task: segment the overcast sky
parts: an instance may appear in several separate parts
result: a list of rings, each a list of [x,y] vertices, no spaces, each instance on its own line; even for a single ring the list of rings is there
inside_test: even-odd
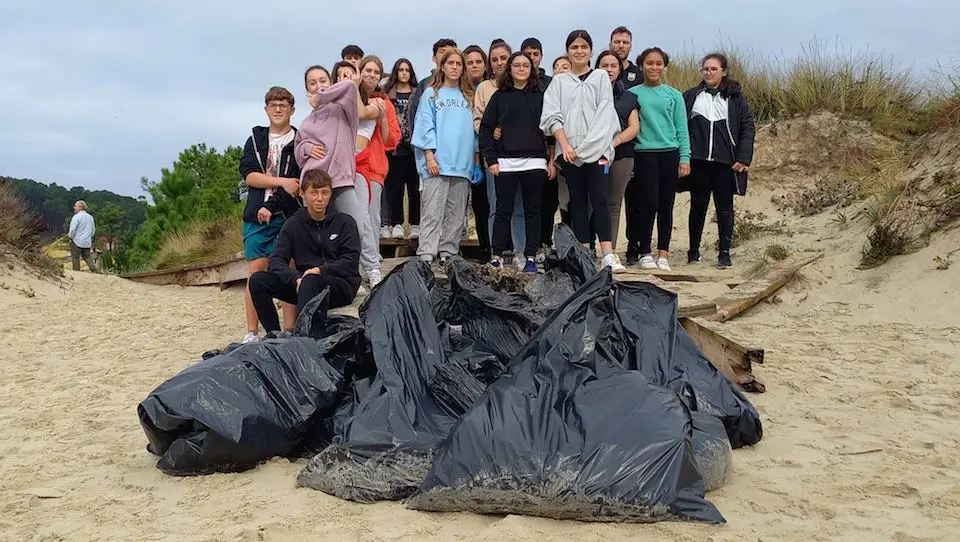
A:
[[[294,125],[307,114],[302,77],[304,67],[318,62],[330,68],[345,43],[358,43],[366,52],[380,55],[388,69],[400,55],[412,59],[419,77],[429,73],[431,46],[438,37],[453,37],[461,47],[475,42],[485,48],[493,38],[502,37],[515,46],[532,34],[543,41],[545,64],[562,53],[564,37],[571,29],[583,27],[593,34],[597,51],[607,43],[610,30],[623,23],[634,32],[634,55],[646,46],[657,45],[671,52],[699,52],[728,41],[760,52],[788,58],[813,39],[839,43],[843,48],[885,53],[924,76],[939,64],[960,65],[960,39],[953,26],[960,17],[960,2],[953,0],[726,0],[711,4],[702,0],[591,2],[585,0],[446,2],[429,9],[426,1],[410,0],[404,10],[398,1],[337,2],[328,0],[269,2],[262,0],[6,1],[0,13],[0,175],[110,190],[130,196],[141,195],[139,178],[159,179],[161,167],[169,167],[182,149],[200,141],[220,149],[228,145],[242,145],[252,125],[266,123],[262,99],[266,88],[277,83],[290,89],[298,99]],[[636,6],[616,13],[617,6]]]

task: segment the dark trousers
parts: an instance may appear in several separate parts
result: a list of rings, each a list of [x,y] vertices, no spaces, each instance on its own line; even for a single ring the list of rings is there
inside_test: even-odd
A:
[[[391,226],[404,223],[403,205],[404,201],[404,191],[406,190],[408,201],[408,216],[410,225],[420,225],[420,202],[419,179],[413,154],[399,156],[388,154],[389,170],[384,182],[384,204],[386,208],[382,225]]]
[[[549,247],[553,245],[553,234],[555,226],[555,218],[559,206],[558,177],[551,180],[545,180],[543,188],[541,202],[541,245]]]
[[[534,258],[540,247],[541,229],[541,203],[543,186],[547,179],[547,172],[541,169],[518,172],[507,172],[495,177],[496,203],[493,237],[493,254],[500,255],[508,252],[512,242],[511,225],[517,190],[521,190],[525,230],[525,239],[524,256]]]
[[[476,184],[471,184],[471,191],[470,196],[480,251],[484,253],[484,256],[488,256],[491,248],[491,235],[488,229],[490,210],[490,204],[487,196],[486,179],[486,174],[484,180]]]
[[[320,274],[313,274],[304,276],[298,292],[295,283],[286,282],[278,275],[265,270],[253,274],[249,279],[250,294],[260,322],[266,332],[280,331],[280,325],[274,298],[297,306],[298,316],[308,302],[322,292],[324,288],[329,287],[328,308],[334,308],[351,304],[355,295],[346,279]]]
[[[72,262],[72,267],[74,271],[80,271],[80,264],[81,258],[86,263],[90,271],[96,273],[97,269],[92,257],[92,248],[80,248],[71,240],[69,244],[69,250]]]
[[[653,228],[656,220],[658,236],[657,250],[668,251],[672,234],[673,222],[673,210],[678,182],[679,150],[659,151],[637,152],[635,156],[633,185],[636,184],[631,194],[635,222],[629,232],[637,236],[630,241],[638,243],[640,255],[651,254]]]
[[[639,257],[640,253],[639,248],[639,243],[636,242],[637,234],[633,230],[633,226],[636,221],[636,211],[634,207],[630,202],[637,196],[633,194],[638,184],[635,180],[635,168],[631,175],[631,179],[627,184],[625,191],[623,207],[625,214],[625,231],[627,242],[626,254],[628,258],[633,257]]]
[[[563,165],[564,176],[568,187],[570,198],[568,206],[572,227],[577,238],[582,243],[591,243],[594,232],[600,242],[608,242],[612,240],[610,215],[608,202],[609,186],[609,176],[604,173],[604,166],[596,163],[589,163],[579,167],[568,164]],[[592,207],[592,217],[588,211],[588,205]],[[591,231],[591,220],[593,227]]]
[[[730,164],[694,160],[691,164],[691,206],[688,220],[690,240],[690,251],[698,254],[710,199],[712,195],[716,212],[719,234],[719,253],[729,253],[731,247],[734,225],[733,199],[735,186],[735,176]]]

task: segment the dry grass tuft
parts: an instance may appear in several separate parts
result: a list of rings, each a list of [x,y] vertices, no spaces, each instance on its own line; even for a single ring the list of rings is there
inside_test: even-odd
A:
[[[222,259],[243,251],[242,220],[237,218],[223,219],[212,222],[193,222],[181,231],[171,233],[157,252],[155,263],[158,270],[167,269]]]
[[[15,191],[13,187],[7,182],[1,182],[0,187],[0,255],[7,253],[12,254],[38,272],[41,276],[60,277],[64,275],[62,265],[47,254],[41,238],[44,228],[41,221],[31,213],[27,204]]]

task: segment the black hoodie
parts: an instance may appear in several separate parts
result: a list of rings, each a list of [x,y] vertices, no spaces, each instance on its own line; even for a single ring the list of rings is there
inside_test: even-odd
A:
[[[315,267],[321,267],[321,275],[336,276],[347,281],[352,289],[351,295],[355,296],[361,282],[359,270],[359,260],[361,247],[357,224],[352,217],[344,213],[338,213],[329,205],[325,218],[319,221],[312,219],[306,208],[302,208],[286,221],[277,239],[274,249],[269,258],[268,271],[278,275],[288,284],[295,284],[305,270]],[[295,270],[289,267],[290,259],[294,260]]]
[[[245,181],[248,175],[255,172],[265,173],[265,165],[269,149],[269,128],[264,126],[255,126],[252,130],[252,135],[247,139],[239,165],[240,177]],[[288,218],[294,215],[302,206],[298,198],[291,197],[284,189],[278,189],[266,206],[272,213],[281,212]],[[257,213],[264,204],[265,188],[248,187],[247,198],[243,214],[243,221],[254,224],[258,223]],[[292,140],[281,152],[279,171],[280,177],[300,179],[300,169],[294,157],[294,141]],[[296,128],[290,128],[296,132]]]
[[[548,141],[540,128],[540,121],[543,105],[543,90],[516,89],[514,86],[497,90],[492,96],[481,120],[479,132],[479,149],[487,164],[496,164],[499,158],[548,158]],[[493,139],[494,129],[501,127],[501,137],[499,141]]]
[[[705,83],[684,92],[684,99],[687,110],[692,159],[700,161],[712,161],[731,165],[737,162],[748,165],[752,162],[754,147],[755,125],[752,111],[742,92],[742,87],[737,81],[727,79],[718,89],[710,90]],[[746,193],[747,173],[737,173],[736,178],[736,192],[741,195]],[[695,107],[702,94],[701,106]]]

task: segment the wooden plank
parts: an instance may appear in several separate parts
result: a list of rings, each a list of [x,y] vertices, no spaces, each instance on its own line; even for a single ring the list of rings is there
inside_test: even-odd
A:
[[[752,372],[753,363],[763,364],[764,360],[764,350],[760,348],[744,346],[714,330],[709,327],[706,321],[699,318],[690,318],[682,317],[678,320],[690,337],[696,343],[711,362],[715,366],[727,377],[745,391],[761,393],[765,392],[765,385],[756,379]]]
[[[685,305],[682,301],[679,304],[678,317],[683,318],[687,317],[704,316],[712,315],[716,313],[717,307],[714,302],[705,302]]]
[[[380,238],[379,243],[381,248],[388,247],[417,247],[419,239],[406,239]],[[479,246],[479,240],[474,238],[469,238],[465,239],[461,239],[460,246],[463,247],[475,247]]]
[[[631,277],[644,276],[652,276],[664,281],[673,282],[717,282],[723,279],[706,275],[702,275],[678,273],[672,271],[656,270],[643,270],[638,267],[628,267],[626,271],[616,273],[616,276],[627,276]]]
[[[724,322],[733,318],[757,304],[774,293],[790,281],[801,268],[815,261],[824,255],[821,251],[814,254],[806,254],[791,258],[779,264],[773,265],[765,269],[761,275],[734,288],[714,301],[718,308],[717,313],[710,320]]]

